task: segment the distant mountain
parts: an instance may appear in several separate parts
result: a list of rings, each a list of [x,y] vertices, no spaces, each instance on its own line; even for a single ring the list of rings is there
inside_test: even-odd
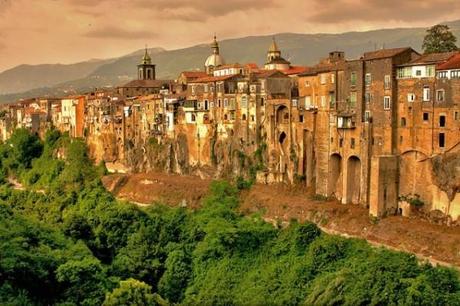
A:
[[[136,77],[136,66],[140,60],[143,50],[137,51],[116,59],[92,62],[87,62],[71,65],[53,65],[19,66],[8,71],[0,73],[0,93],[22,91],[37,87],[41,88],[18,94],[0,95],[0,101],[9,101],[24,97],[43,95],[61,95],[67,92],[76,92],[96,87],[115,86],[126,82]],[[303,34],[287,33],[275,34],[276,40],[285,58],[289,59],[294,65],[312,65],[333,50],[345,51],[347,59],[357,58],[365,52],[377,49],[410,46],[419,51],[427,28],[398,28],[359,32],[350,32],[338,34]],[[202,44],[192,47],[174,50],[166,50],[159,48],[150,49],[152,60],[156,64],[157,78],[175,79],[181,71],[202,69],[206,58],[210,53],[209,45]],[[264,63],[266,52],[273,36],[253,36],[248,37],[224,40],[220,42],[221,52],[227,63],[238,62],[242,63],[253,62],[260,65]],[[455,35],[460,39],[460,20],[447,23]]]
[[[21,65],[0,73],[0,94],[4,94],[21,92],[40,87],[53,86],[60,83],[85,77],[87,76],[101,65],[111,62],[111,60],[92,60],[68,65],[58,64],[26,65]]]

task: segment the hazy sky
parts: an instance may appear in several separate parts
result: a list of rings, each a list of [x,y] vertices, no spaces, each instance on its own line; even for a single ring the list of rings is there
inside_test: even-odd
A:
[[[287,32],[305,33],[359,31],[386,27],[427,26],[443,21],[460,19],[460,0],[371,0],[365,1],[349,0],[137,0],[0,0],[0,71],[25,63],[29,64],[50,63],[68,63],[86,60],[92,58],[105,58],[119,56],[141,48],[146,44],[150,47],[160,47],[172,49],[210,42],[214,32],[222,39],[253,35]]]

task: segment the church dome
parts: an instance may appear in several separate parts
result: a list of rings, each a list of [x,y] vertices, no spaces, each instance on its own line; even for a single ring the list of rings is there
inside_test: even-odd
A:
[[[225,62],[219,51],[219,46],[217,40],[215,35],[212,43],[211,48],[213,52],[210,56],[209,55],[205,62],[205,67],[208,73],[211,71],[207,68],[212,68],[220,66],[225,64]]]
[[[219,54],[212,54],[206,59],[205,66],[206,67],[211,67],[209,66],[215,67],[226,64],[225,63],[223,57]]]

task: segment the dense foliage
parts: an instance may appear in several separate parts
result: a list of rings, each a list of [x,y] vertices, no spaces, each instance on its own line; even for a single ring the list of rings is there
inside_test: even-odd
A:
[[[456,38],[447,25],[442,25],[438,24],[428,29],[423,41],[422,48],[425,54],[447,52],[456,51],[459,49],[456,45],[457,38]]]
[[[294,221],[287,229],[278,229],[261,220],[260,216],[243,216],[238,213],[238,189],[227,182],[219,181],[213,183],[201,209],[194,211],[157,205],[144,209],[117,201],[102,187],[99,178],[104,169],[93,167],[87,156],[84,143],[49,131],[43,143],[35,137],[19,130],[9,142],[2,145],[2,173],[19,180],[27,186],[26,190],[15,190],[5,184],[0,187],[0,305],[167,305],[174,303],[189,305],[363,305],[460,305],[460,283],[456,271],[418,263],[414,256],[371,247],[364,241],[341,238],[324,234],[313,223],[300,224]]]

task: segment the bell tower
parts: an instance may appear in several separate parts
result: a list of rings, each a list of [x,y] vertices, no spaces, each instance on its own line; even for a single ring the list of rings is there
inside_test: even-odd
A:
[[[140,64],[138,66],[137,64],[138,70],[138,79],[141,80],[155,80],[155,65],[151,63],[151,59],[146,46],[144,55]]]

